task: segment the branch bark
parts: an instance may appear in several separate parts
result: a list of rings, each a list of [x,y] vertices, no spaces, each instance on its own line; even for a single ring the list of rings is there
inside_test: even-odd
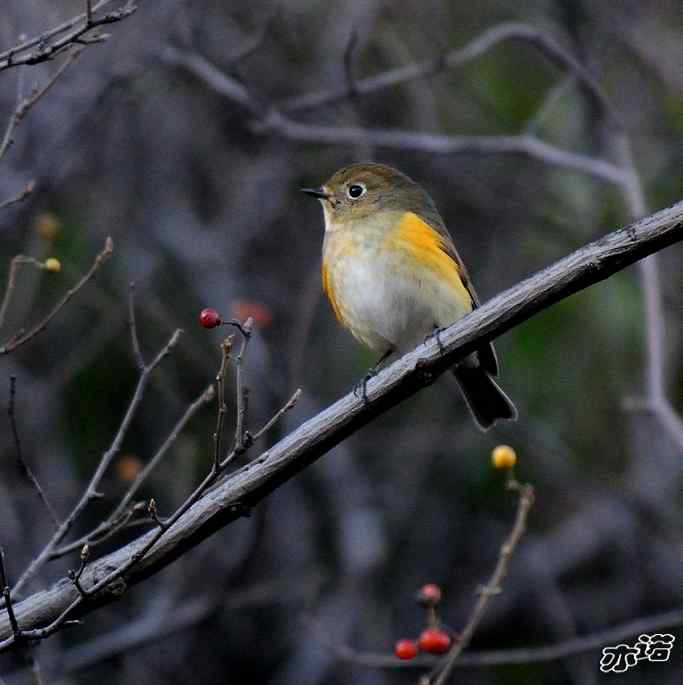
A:
[[[350,393],[302,425],[250,463],[221,482],[186,511],[160,538],[141,560],[112,585],[81,603],[71,619],[121,596],[123,590],[157,572],[220,528],[231,522],[350,435],[408,397],[434,382],[440,374],[481,344],[498,336],[562,299],[604,279],[645,257],[683,239],[683,201],[610,234],[577,250],[559,261],[500,294],[442,332],[439,341],[432,339],[397,361],[367,383],[367,405]],[[21,630],[28,630],[49,624],[77,599],[78,591],[70,580],[63,579],[49,589],[35,594],[14,606]],[[157,531],[153,531],[88,566],[79,581],[86,591],[145,547]],[[14,640],[7,615],[4,611],[0,616],[0,648],[10,646]]]

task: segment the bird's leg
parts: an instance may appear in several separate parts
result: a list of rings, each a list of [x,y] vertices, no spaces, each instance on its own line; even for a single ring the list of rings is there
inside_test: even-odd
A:
[[[394,352],[393,348],[390,348],[386,351],[385,351],[375,365],[368,370],[362,379],[358,382],[354,388],[354,395],[358,396],[359,392],[362,400],[363,405],[367,405],[368,401],[366,390],[367,382],[376,375],[385,361]]]
[[[434,324],[432,332],[424,337],[424,344],[428,341],[433,337],[435,337],[441,354],[445,353],[444,352],[444,347],[442,341],[441,343],[440,335],[444,328]]]

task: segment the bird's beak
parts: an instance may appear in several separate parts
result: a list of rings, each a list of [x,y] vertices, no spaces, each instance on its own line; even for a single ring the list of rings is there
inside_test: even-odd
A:
[[[300,188],[300,191],[315,198],[320,199],[328,199],[329,195],[325,192],[322,187],[320,188]]]

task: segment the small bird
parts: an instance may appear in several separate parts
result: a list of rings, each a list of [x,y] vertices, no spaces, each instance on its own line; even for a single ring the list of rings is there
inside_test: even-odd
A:
[[[322,285],[337,318],[356,338],[381,356],[371,375],[392,353],[408,351],[442,328],[451,324],[477,307],[479,302],[466,270],[442,219],[430,197],[421,186],[396,169],[378,163],[359,163],[339,169],[321,188],[302,188],[302,192],[319,199],[323,207],[325,226],[322,268]],[[517,413],[514,405],[494,380],[499,370],[493,344],[486,343],[455,366],[453,372],[476,424],[485,431],[499,419],[517,419]]]

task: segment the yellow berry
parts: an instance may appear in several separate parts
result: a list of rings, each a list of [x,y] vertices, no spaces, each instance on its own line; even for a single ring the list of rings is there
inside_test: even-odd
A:
[[[491,454],[491,459],[493,467],[499,469],[507,469],[511,468],[516,464],[517,458],[515,451],[513,448],[507,445],[499,445],[494,448]]]
[[[35,229],[41,236],[47,240],[52,240],[56,238],[60,229],[61,223],[58,217],[54,214],[50,212],[41,213],[36,219],[35,224]]]
[[[61,269],[61,263],[58,259],[54,258],[48,258],[45,262],[45,267],[47,271],[52,272],[59,272]]]

